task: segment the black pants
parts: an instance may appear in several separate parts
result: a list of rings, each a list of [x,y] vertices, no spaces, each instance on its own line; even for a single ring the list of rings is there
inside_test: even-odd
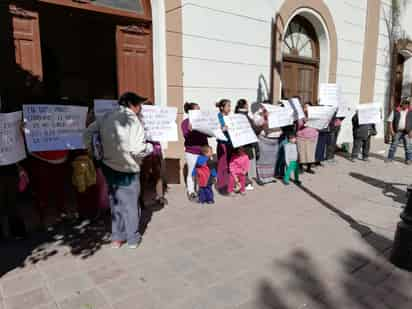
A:
[[[363,159],[367,159],[369,157],[370,143],[371,138],[369,136],[368,138],[364,139],[366,138],[360,139],[362,138],[355,138],[354,141],[352,152],[352,158],[354,159],[358,158],[358,156],[362,148],[362,157]]]
[[[329,160],[330,160],[334,159],[336,151],[336,146],[338,137],[340,130],[340,126],[332,129],[331,130],[328,143],[327,146],[327,152],[326,159]]]

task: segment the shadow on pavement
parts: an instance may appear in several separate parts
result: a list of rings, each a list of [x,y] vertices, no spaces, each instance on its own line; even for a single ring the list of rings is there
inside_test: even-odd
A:
[[[364,182],[375,187],[382,189],[382,193],[387,197],[391,198],[396,202],[401,204],[405,204],[407,200],[407,195],[406,191],[397,188],[396,185],[401,186],[406,186],[409,184],[397,183],[389,183],[375,178],[357,173],[352,172],[349,175],[354,178]]]
[[[260,280],[257,297],[254,308],[259,309],[349,309],[373,309],[384,308],[389,309],[412,308],[412,293],[410,293],[410,286],[412,282],[412,274],[396,268],[388,262],[387,258],[391,251],[392,241],[381,235],[357,221],[352,217],[326,201],[308,188],[301,186],[302,191],[312,197],[323,206],[337,215],[360,235],[361,239],[371,248],[373,253],[369,255],[351,250],[346,251],[338,260],[339,275],[324,276],[328,269],[319,264],[303,249],[296,250],[287,257],[279,261],[274,261],[274,268],[284,270],[288,274],[285,281],[279,284],[268,280]],[[272,274],[276,282],[277,282],[278,271]],[[330,241],[334,241],[332,236]]]

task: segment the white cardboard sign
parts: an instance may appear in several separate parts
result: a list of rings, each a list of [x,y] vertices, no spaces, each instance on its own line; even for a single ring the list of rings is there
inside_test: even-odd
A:
[[[311,119],[327,119],[331,120],[337,109],[336,107],[330,106],[308,106],[308,118]]]
[[[366,104],[359,105],[358,110],[359,123],[360,125],[367,124],[376,124],[380,123],[382,119],[381,114],[381,108],[379,104],[373,103],[364,103]]]
[[[85,127],[87,112],[88,108],[79,106],[51,105],[23,105],[23,113],[25,125],[25,133],[27,146],[30,152],[43,151],[64,150],[81,149],[85,148],[83,141],[83,132]]]
[[[258,142],[256,135],[251,126],[246,116],[241,114],[233,114],[224,117],[225,124],[228,128],[228,131],[232,144],[235,148],[254,143]]]
[[[192,127],[192,129],[198,131],[207,135],[215,137],[221,140],[226,141],[227,139],[223,133],[220,123],[218,119],[216,111],[208,110],[189,110],[189,121]]]
[[[22,111],[17,112],[4,114],[0,114],[0,166],[8,165],[13,164],[22,160],[26,157],[26,153],[24,143],[24,139],[21,131],[22,117]]]
[[[162,142],[173,142],[178,141],[178,137],[176,120],[177,116],[177,108],[173,107],[165,107],[146,105],[142,105],[142,117],[144,125],[146,135],[147,139],[151,141]]]
[[[294,123],[294,114],[293,109],[287,107],[275,106],[273,107],[272,107],[270,111],[268,110],[269,114],[268,117],[268,124],[269,128],[280,128],[291,125]]]
[[[290,105],[294,111],[295,116],[296,120],[304,119],[305,117],[305,115],[301,104],[299,100],[300,99],[295,98],[291,98],[289,102]]]

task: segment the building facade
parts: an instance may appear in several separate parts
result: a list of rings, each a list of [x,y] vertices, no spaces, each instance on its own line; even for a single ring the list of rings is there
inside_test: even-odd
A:
[[[412,4],[404,0],[175,0],[4,0],[0,4],[1,53],[0,66],[5,74],[0,74],[0,92],[2,103],[13,109],[39,95],[53,99],[67,98],[90,104],[94,98],[114,99],[125,90],[136,91],[160,105],[176,106],[179,110],[179,121],[184,117],[182,109],[184,101],[196,101],[204,108],[212,108],[219,98],[235,100],[246,97],[250,102],[266,99],[274,101],[296,95],[300,96],[306,101],[316,102],[320,83],[338,83],[342,86],[344,100],[354,107],[360,103],[379,102],[385,115],[394,103],[402,97],[411,95],[412,73]],[[168,144],[167,157],[177,160],[183,156],[182,142]],[[339,142],[350,142],[352,138],[350,120],[345,120]],[[384,120],[378,127],[378,137],[384,137]]]
[[[410,57],[411,46],[408,39],[412,33],[412,5],[409,1],[373,0],[260,0],[253,1],[182,0],[166,2],[169,102],[195,101],[206,107],[212,107],[219,98],[237,99],[243,97],[252,102],[266,97],[274,100],[299,95],[307,101],[316,101],[319,83],[338,83],[342,86],[344,100],[353,106],[362,103],[377,102],[382,105],[383,117],[387,114],[393,103],[402,97],[410,95],[412,67]],[[345,119],[339,142],[352,142],[351,121]],[[397,45],[396,60],[392,58],[391,41],[405,41]],[[378,137],[384,137],[384,121],[378,125]],[[396,66],[396,75],[392,77],[391,65]]]

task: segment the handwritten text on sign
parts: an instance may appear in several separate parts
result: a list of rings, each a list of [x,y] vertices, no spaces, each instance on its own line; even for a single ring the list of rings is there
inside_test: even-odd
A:
[[[109,113],[119,108],[119,105],[117,100],[116,100],[94,99],[94,110],[95,118],[97,119],[102,117],[107,113]]]
[[[148,140],[152,141],[163,142],[173,142],[178,140],[177,127],[176,121],[177,115],[177,108],[169,107],[164,107],[143,105],[142,108],[143,121],[146,134]]]
[[[294,114],[295,120],[299,120],[305,118],[305,115],[301,104],[298,98],[293,98],[288,102],[294,111]]]
[[[381,119],[381,109],[379,104],[375,103],[366,103],[359,106],[358,109],[359,124],[361,125],[366,124],[376,124],[380,123]]]
[[[327,119],[331,120],[337,110],[336,107],[326,106],[308,106],[308,118],[311,119]]]
[[[23,105],[23,111],[25,126],[25,134],[28,148],[30,152],[61,150],[80,149],[84,149],[83,137],[82,137],[85,127],[87,111],[87,107],[55,105]]]
[[[228,128],[228,132],[232,142],[233,147],[239,147],[257,142],[257,138],[246,116],[241,114],[231,114],[233,115],[225,116],[224,119],[225,123]]]
[[[221,129],[221,126],[217,116],[217,111],[189,110],[189,120],[193,130],[218,138],[220,140],[227,140]]]
[[[13,164],[25,158],[26,154],[23,137],[20,129],[22,121],[22,112],[17,112],[13,113],[5,114],[0,114],[0,166],[6,165]]]
[[[268,119],[268,124],[269,128],[279,128],[287,126],[292,125],[294,121],[294,112],[292,108],[286,107],[277,106],[273,106],[269,109],[268,109],[266,104],[264,105],[267,110],[269,114]]]

